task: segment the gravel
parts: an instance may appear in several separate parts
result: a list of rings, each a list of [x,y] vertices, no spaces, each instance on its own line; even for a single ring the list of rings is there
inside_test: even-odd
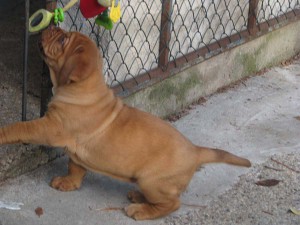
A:
[[[241,176],[238,182],[234,187],[218,197],[202,209],[191,211],[184,215],[177,215],[172,217],[168,217],[162,224],[175,225],[191,224],[199,225],[203,224],[208,225],[232,225],[237,224],[250,225],[300,225],[300,216],[293,214],[288,210],[292,207],[300,209],[300,154],[294,153],[285,155],[275,155],[262,164],[254,165],[250,172]],[[275,179],[280,181],[278,185],[269,187],[256,185],[257,180]]]

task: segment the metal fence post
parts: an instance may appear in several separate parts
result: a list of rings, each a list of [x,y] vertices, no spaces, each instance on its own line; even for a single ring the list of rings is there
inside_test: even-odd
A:
[[[159,51],[158,64],[158,66],[164,70],[165,70],[169,61],[169,54],[170,50],[169,48],[169,44],[171,37],[171,14],[173,6],[173,0],[162,0],[161,22],[160,29]]]
[[[52,85],[51,81],[48,67],[47,67],[44,62],[43,69],[43,71],[41,81],[41,102],[40,115],[41,117],[44,116],[45,112],[47,111],[47,107],[52,95],[52,93],[51,89]],[[57,7],[57,4],[55,0],[53,1],[48,1],[46,0],[46,9],[51,12]]]
[[[25,3],[25,21],[24,40],[24,46],[23,65],[23,78],[22,97],[22,121],[26,121],[27,107],[27,90],[28,70],[28,55],[29,35],[29,30],[28,32],[29,26],[29,14],[30,4],[30,0],[26,0]]]
[[[258,4],[259,0],[249,0],[249,6],[248,23],[247,28],[250,34],[250,35],[254,35],[258,32],[257,21],[257,12]]]

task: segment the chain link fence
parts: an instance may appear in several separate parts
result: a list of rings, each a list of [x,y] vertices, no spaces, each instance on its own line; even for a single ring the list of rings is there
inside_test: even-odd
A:
[[[115,24],[113,29],[109,31],[95,24],[94,19],[86,19],[82,17],[78,5],[67,12],[66,19],[60,26],[66,30],[79,31],[95,40],[104,57],[104,72],[108,84],[115,89],[118,94],[128,93],[141,88],[150,83],[156,82],[173,74],[172,70],[177,71],[184,67],[192,61],[200,58],[205,59],[224,50],[241,43],[246,39],[258,35],[264,29],[268,31],[275,26],[298,18],[300,6],[299,0],[213,0],[133,0],[121,1],[122,15],[120,21]],[[58,7],[64,6],[69,0],[59,0],[57,3]]]
[[[275,19],[289,12],[293,12],[295,10],[299,9],[299,4],[300,4],[299,0],[283,0],[269,1],[271,0],[266,1],[260,0],[258,5],[257,20],[259,23],[266,22],[270,20],[275,18]]]

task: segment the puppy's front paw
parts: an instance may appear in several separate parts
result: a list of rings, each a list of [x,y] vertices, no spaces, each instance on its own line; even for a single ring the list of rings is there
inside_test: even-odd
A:
[[[64,176],[66,177],[56,177],[52,179],[50,186],[58,190],[63,191],[70,191],[78,189],[80,186],[80,184],[78,184],[72,180],[73,179],[69,176]]]

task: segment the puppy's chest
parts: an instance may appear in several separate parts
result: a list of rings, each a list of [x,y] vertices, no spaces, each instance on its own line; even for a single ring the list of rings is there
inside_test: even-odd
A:
[[[92,166],[91,165],[93,164],[92,159],[93,158],[85,148],[78,146],[76,148],[72,147],[68,147],[67,146],[66,151],[69,156],[75,163],[80,165],[88,169],[93,170]]]
[[[120,159],[118,155],[113,154],[117,152],[111,151],[110,147],[106,145],[101,144],[101,142],[96,145],[85,145],[81,146],[79,145],[75,148],[67,148],[67,152],[69,156],[74,162],[91,171],[117,177],[127,177],[124,167],[128,169],[128,166],[124,166],[124,162],[125,158]]]
[[[97,151],[98,148],[93,148],[89,145],[87,144],[83,145],[82,143],[77,143],[76,145],[67,147],[66,150],[71,159],[76,163],[90,170],[97,170],[102,169],[98,167],[100,166],[103,159],[101,156],[101,152]]]
[[[75,143],[75,144],[71,146],[67,146],[65,150],[66,150],[69,155],[73,158],[79,161],[83,161],[87,160],[90,156],[89,155],[89,151],[85,147],[80,144],[76,142]]]

